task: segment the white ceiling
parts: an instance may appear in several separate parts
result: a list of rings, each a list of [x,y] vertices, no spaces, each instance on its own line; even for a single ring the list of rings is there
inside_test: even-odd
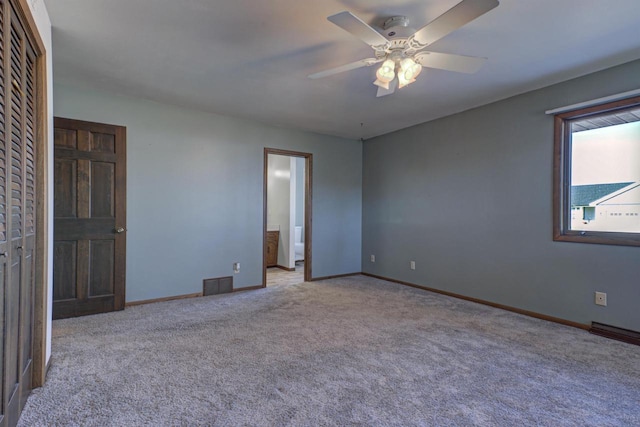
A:
[[[640,0],[501,0],[500,6],[430,46],[433,51],[485,57],[489,59],[478,73],[471,75],[425,69],[415,83],[387,97],[376,98],[375,67],[367,67],[316,80],[306,78],[308,74],[372,56],[372,48],[326,20],[328,16],[346,9],[378,28],[386,18],[396,15],[408,15],[414,28],[418,29],[456,4],[456,0],[45,0],[53,25],[54,80],[60,83],[100,89],[142,98],[270,123],[275,125],[350,138],[368,138],[464,110],[584,74],[640,58]]]

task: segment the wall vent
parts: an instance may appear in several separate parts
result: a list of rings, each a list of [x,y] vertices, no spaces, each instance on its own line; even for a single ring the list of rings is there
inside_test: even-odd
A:
[[[588,331],[593,334],[617,340],[629,343],[631,344],[640,345],[640,332],[624,329],[608,325],[602,324],[596,322],[592,322],[592,328]]]
[[[232,275],[227,277],[213,278],[203,280],[203,296],[215,295],[220,294],[227,293],[231,293],[233,290],[233,279]]]

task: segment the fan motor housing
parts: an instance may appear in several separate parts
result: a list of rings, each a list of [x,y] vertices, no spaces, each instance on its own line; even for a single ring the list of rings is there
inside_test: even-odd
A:
[[[415,30],[409,27],[410,20],[405,16],[395,16],[388,19],[384,22],[382,27],[384,36],[390,39],[399,38],[406,38],[413,34]]]

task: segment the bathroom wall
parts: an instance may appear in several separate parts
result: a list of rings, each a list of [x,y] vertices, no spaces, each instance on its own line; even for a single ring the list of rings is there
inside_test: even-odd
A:
[[[295,158],[296,164],[296,183],[296,203],[295,226],[304,226],[304,221],[305,183],[305,158]]]
[[[296,198],[297,194],[296,190],[297,184],[297,157],[289,157],[290,172],[289,189],[290,198],[289,201],[289,222],[288,239],[282,241],[287,247],[287,256],[285,259],[286,264],[281,264],[290,269],[295,269],[295,220],[297,203]]]
[[[268,158],[267,225],[268,229],[278,228],[280,232],[278,250],[278,265],[287,268],[295,268],[295,226],[304,226],[304,206],[305,162],[303,158],[270,154]]]
[[[292,162],[290,157],[278,155],[269,154],[268,159],[267,204],[267,225],[268,229],[274,229],[277,227],[280,233],[279,237],[278,252],[278,265],[285,267],[290,268],[291,248],[290,242],[292,237],[291,234],[292,220],[291,211],[291,198],[295,196],[295,192],[291,192],[292,182],[291,178],[292,174]],[[293,165],[295,169],[295,161]]]

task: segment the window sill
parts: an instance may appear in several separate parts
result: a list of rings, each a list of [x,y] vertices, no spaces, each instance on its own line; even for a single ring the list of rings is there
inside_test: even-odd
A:
[[[570,231],[563,233],[554,233],[553,241],[580,243],[628,246],[640,246],[640,234],[621,233],[609,232],[583,231]]]

